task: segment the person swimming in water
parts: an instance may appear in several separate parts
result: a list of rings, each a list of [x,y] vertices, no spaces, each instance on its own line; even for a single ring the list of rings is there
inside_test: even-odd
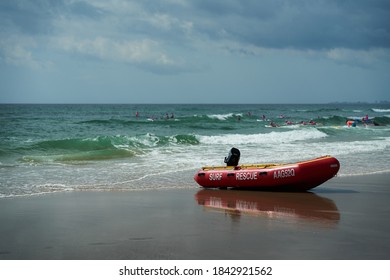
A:
[[[346,123],[348,127],[352,127],[350,126],[355,127],[356,127],[356,121],[348,120]]]

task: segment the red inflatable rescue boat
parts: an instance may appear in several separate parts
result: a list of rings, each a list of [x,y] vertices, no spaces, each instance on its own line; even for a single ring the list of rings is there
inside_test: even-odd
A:
[[[309,160],[294,163],[282,164],[277,164],[273,163],[269,164],[238,165],[240,153],[238,149],[232,148],[228,157],[224,159],[228,166],[218,166],[204,167],[195,174],[194,179],[201,186],[205,188],[233,188],[256,189],[270,190],[293,191],[305,191],[314,188],[335,176],[339,170],[340,164],[336,158],[329,156],[325,156]]]

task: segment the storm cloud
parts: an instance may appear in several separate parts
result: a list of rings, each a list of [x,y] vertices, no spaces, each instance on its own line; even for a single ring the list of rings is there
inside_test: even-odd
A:
[[[219,56],[234,60],[244,57],[262,58],[276,56],[294,58],[326,60],[330,62],[364,68],[378,67],[378,62],[383,71],[390,62],[390,2],[383,0],[299,0],[295,1],[279,0],[213,0],[189,1],[185,0],[141,1],[62,0],[16,1],[6,0],[0,2],[0,62],[4,71],[8,65],[38,69],[61,69],[64,60],[70,60],[123,65],[128,65],[141,71],[162,75],[195,74],[213,69],[214,65],[209,58]]]

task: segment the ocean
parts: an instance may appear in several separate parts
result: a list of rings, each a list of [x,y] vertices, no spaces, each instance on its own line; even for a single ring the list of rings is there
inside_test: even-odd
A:
[[[340,104],[274,104],[226,105],[178,104],[168,105],[122,104],[60,105],[0,104],[0,198],[36,195],[57,192],[80,191],[117,191],[148,190],[170,188],[198,188],[193,176],[200,167],[207,165],[224,165],[224,158],[233,146],[241,151],[241,163],[286,163],[304,160],[325,155],[332,155],[340,161],[341,166],[338,177],[390,172],[390,104]],[[356,127],[347,125],[346,120],[357,120]],[[367,116],[366,126],[361,120]]]

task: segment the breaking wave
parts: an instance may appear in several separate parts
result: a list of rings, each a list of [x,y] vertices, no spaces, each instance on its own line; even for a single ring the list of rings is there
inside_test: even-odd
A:
[[[316,129],[300,129],[302,130],[297,130],[278,132],[273,131],[269,133],[264,133],[244,135],[240,134],[231,134],[216,136],[198,136],[201,143],[208,144],[232,144],[236,145],[253,144],[274,144],[289,143],[313,139],[318,139],[327,137],[327,134]]]
[[[93,138],[80,138],[43,141],[33,144],[27,147],[18,148],[19,151],[24,150],[25,155],[20,159],[25,162],[60,162],[83,161],[106,160],[131,157],[144,154],[149,149],[156,147],[171,145],[195,145],[200,143],[194,135],[185,135],[159,136],[152,134],[146,134],[137,136],[101,136]]]

